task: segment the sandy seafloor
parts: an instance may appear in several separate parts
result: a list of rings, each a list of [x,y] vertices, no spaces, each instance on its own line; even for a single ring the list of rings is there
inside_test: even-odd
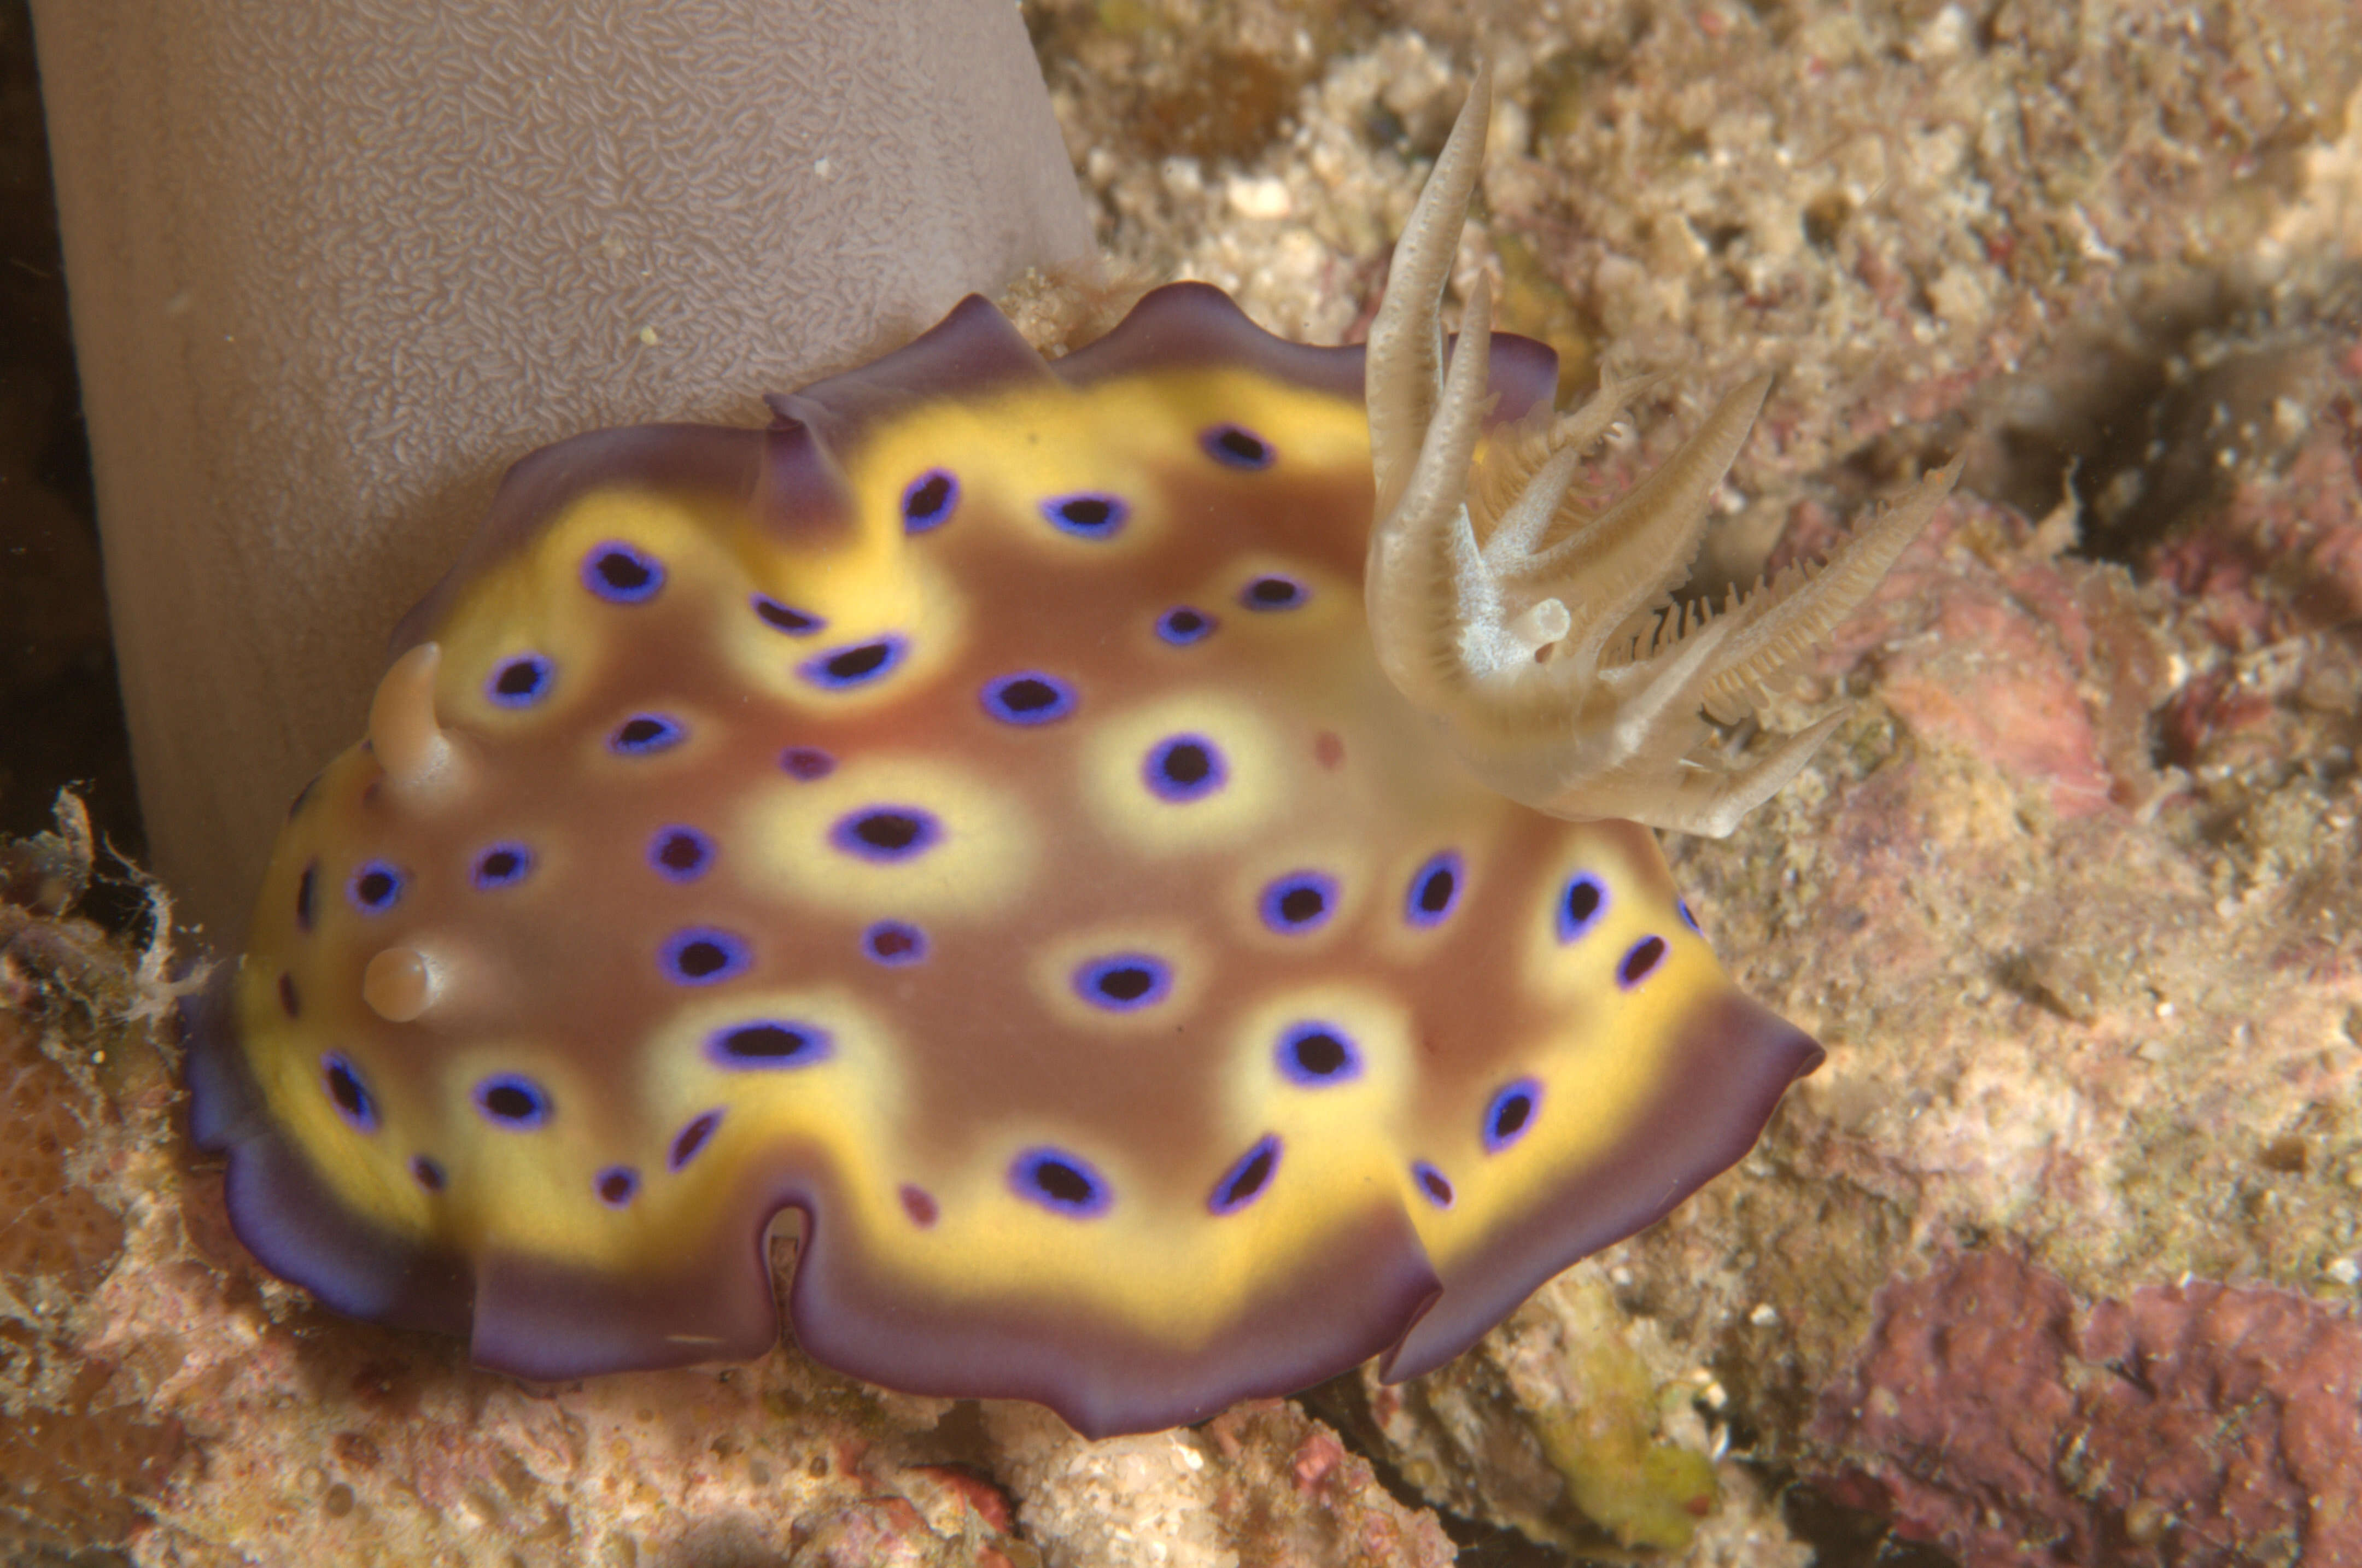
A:
[[[753,1365],[531,1387],[467,1368],[456,1344],[337,1321],[259,1273],[226,1233],[215,1165],[187,1149],[160,981],[174,950],[139,914],[145,889],[67,813],[0,862],[0,1561],[14,1563],[891,1564],[1891,1563],[2362,1563],[2362,13],[2350,4],[1531,4],[1483,8],[1504,99],[1461,281],[1494,268],[1507,326],[1552,342],[1578,395],[1610,352],[1673,370],[1599,457],[1599,489],[1627,485],[1748,371],[1779,381],[1720,500],[1708,586],[1825,547],[1849,515],[1956,451],[1968,457],[1959,494],[1794,694],[1784,723],[1850,697],[1849,717],[1803,778],[1727,841],[1668,844],[1694,908],[1738,980],[1830,1047],[1750,1158],[1658,1227],[1567,1272],[1457,1364],[1398,1390],[1353,1377],[1173,1433],[1087,1445],[1034,1408],[889,1397],[780,1353]],[[1047,0],[1025,7],[1109,255],[1139,280],[1209,279],[1271,328],[1324,343],[1357,337],[1383,284],[1385,248],[1460,97],[1475,26],[1457,6]],[[7,267],[0,269],[0,823],[31,835],[61,782],[85,778],[97,834],[137,852],[53,271],[21,0],[0,8]]]

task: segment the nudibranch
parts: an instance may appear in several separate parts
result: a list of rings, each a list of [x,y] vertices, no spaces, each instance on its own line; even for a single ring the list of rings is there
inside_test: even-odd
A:
[[[777,398],[767,430],[656,425],[586,434],[521,459],[458,564],[402,624],[367,730],[294,803],[260,893],[248,947],[192,1030],[195,1135],[227,1154],[226,1199],[238,1233],[266,1265],[347,1314],[469,1334],[479,1363],[539,1379],[758,1355],[778,1337],[767,1232],[786,1214],[800,1225],[786,1315],[813,1358],[893,1389],[1040,1400],[1090,1435],[1159,1428],[1328,1377],[1374,1355],[1396,1380],[1450,1359],[1568,1263],[1649,1224],[1745,1152],[1819,1046],[1730,985],[1674,888],[1650,826],[1720,833],[1798,768],[1824,724],[1740,765],[1721,761],[1715,722],[1747,717],[1882,574],[1944,493],[1941,475],[1860,532],[1830,565],[1705,616],[1667,608],[1762,388],[1734,393],[1662,470],[1596,516],[1566,494],[1628,387],[1557,418],[1549,350],[1489,330],[1481,285],[1447,344],[1440,300],[1483,150],[1483,76],[1407,231],[1367,354],[1271,337],[1209,286],[1160,288],[1102,340],[1047,363],[981,298],[883,360]]]

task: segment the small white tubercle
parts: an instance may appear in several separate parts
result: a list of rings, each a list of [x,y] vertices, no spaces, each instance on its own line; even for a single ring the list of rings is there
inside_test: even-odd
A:
[[[435,687],[440,661],[439,645],[430,641],[411,648],[392,665],[375,690],[369,721],[369,740],[372,754],[384,770],[386,788],[407,803],[425,804],[465,788],[468,768],[458,745],[438,722],[435,710]]]
[[[392,946],[378,952],[365,967],[361,987],[364,1000],[374,1012],[390,1022],[409,1023],[423,1016],[448,990],[448,969],[429,954],[413,946]]]

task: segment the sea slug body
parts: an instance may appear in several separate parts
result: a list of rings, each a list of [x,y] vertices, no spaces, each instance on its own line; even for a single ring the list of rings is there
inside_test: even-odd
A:
[[[1870,525],[1828,569],[1703,619],[1661,612],[1762,391],[1734,392],[1665,469],[1596,517],[1565,500],[1578,459],[1620,407],[1617,389],[1558,419],[1549,351],[1489,331],[1480,289],[1451,346],[1438,320],[1443,279],[1481,155],[1483,76],[1412,221],[1369,349],[1306,348],[1265,335],[1210,287],[1158,289],[1101,341],[1046,363],[980,298],[885,360],[778,398],[767,430],[657,425],[586,434],[519,461],[461,560],[403,625],[363,742],[334,760],[290,813],[246,945],[192,1031],[197,1136],[226,1151],[236,1228],[264,1264],[348,1314],[467,1334],[479,1362],[542,1379],[760,1354],[778,1333],[765,1233],[789,1209],[803,1227],[786,1312],[817,1360],[900,1390],[1039,1399],[1087,1434],[1148,1430],[1311,1383],[1374,1355],[1398,1379],[1451,1358],[1567,1263],[1648,1224],[1745,1152],[1818,1046],[1730,986],[1672,885],[1651,826],[1720,833],[1800,767],[1826,725],[1724,767],[1709,723],[1747,715],[1878,579],[1944,493],[1939,477]]]

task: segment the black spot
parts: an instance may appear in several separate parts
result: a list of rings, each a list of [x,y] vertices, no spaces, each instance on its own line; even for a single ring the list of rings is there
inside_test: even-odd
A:
[[[1514,1144],[1529,1130],[1537,1119],[1542,1091],[1539,1081],[1525,1077],[1507,1085],[1495,1094],[1484,1116],[1483,1143],[1487,1154],[1498,1154]]]
[[[1430,856],[1413,875],[1407,895],[1404,918],[1415,927],[1431,928],[1440,924],[1452,913],[1462,888],[1464,870],[1460,854],[1448,848]]]
[[[315,927],[318,863],[315,861],[306,865],[300,876],[296,894],[294,915],[299,929],[308,933]]]
[[[636,1192],[639,1184],[636,1174],[624,1167],[612,1167],[599,1174],[597,1180],[597,1193],[602,1201],[612,1207],[621,1207],[629,1202]]]
[[[1283,1076],[1298,1086],[1317,1088],[1351,1081],[1363,1071],[1359,1053],[1345,1033],[1330,1023],[1308,1021],[1291,1025],[1282,1033],[1275,1062]]]
[[[1046,674],[1029,671],[993,679],[983,685],[978,695],[987,713],[1001,723],[1022,726],[1037,726],[1054,723],[1072,713],[1077,702],[1076,692],[1066,682]]]
[[[524,1084],[513,1082],[500,1082],[486,1088],[481,1096],[481,1104],[487,1113],[502,1121],[523,1121],[535,1118],[541,1110],[541,1101]]]
[[[1211,740],[1200,734],[1184,734],[1165,738],[1151,748],[1143,762],[1142,779],[1151,792],[1165,801],[1179,804],[1200,801],[1222,788],[1228,778],[1225,760]]]
[[[1042,503],[1043,513],[1054,525],[1065,532],[1095,540],[1113,536],[1126,520],[1130,507],[1119,497],[1096,491],[1054,498]]]
[[[957,496],[957,481],[950,472],[933,469],[912,482],[905,491],[902,505],[906,532],[915,534],[930,530],[947,521]]]
[[[842,683],[855,682],[876,674],[892,657],[893,646],[882,641],[862,645],[832,656],[823,662],[823,669],[830,679]]]
[[[1237,1211],[1256,1198],[1266,1187],[1275,1174],[1280,1154],[1280,1143],[1275,1136],[1265,1136],[1223,1177],[1208,1203],[1210,1210],[1220,1216]]]
[[[1235,425],[1220,425],[1204,431],[1200,438],[1204,449],[1218,461],[1228,467],[1253,470],[1269,467],[1275,455],[1269,444],[1253,432]]]
[[[1203,745],[1192,742],[1184,742],[1168,748],[1164,755],[1162,771],[1166,779],[1177,786],[1187,787],[1200,783],[1210,775],[1212,768],[1210,756]]]
[[[580,572],[583,584],[592,594],[613,602],[634,605],[650,599],[659,591],[665,579],[661,563],[629,545],[615,540],[597,546],[584,562]]]
[[[532,659],[519,658],[502,666],[496,676],[493,684],[494,692],[500,697],[514,700],[528,698],[537,693],[546,676],[546,667]]]
[[[889,632],[864,642],[827,648],[796,666],[800,678],[827,690],[847,690],[884,679],[900,665],[910,650],[910,644],[902,635]]]
[[[1665,955],[1667,944],[1661,936],[1650,935],[1636,943],[1624,957],[1618,970],[1619,984],[1628,988],[1637,985],[1655,969]]]
[[[1097,1188],[1086,1175],[1073,1166],[1056,1159],[1046,1158],[1034,1163],[1032,1174],[1033,1182],[1044,1195],[1060,1203],[1077,1208],[1088,1205],[1097,1195]]]
[[[626,755],[643,755],[669,749],[686,738],[686,731],[680,723],[662,715],[643,713],[628,719],[613,733],[609,743],[612,750]]]
[[[939,1216],[939,1207],[933,1196],[916,1186],[906,1184],[900,1187],[899,1195],[903,1208],[912,1222],[922,1228],[929,1228],[935,1224]]]
[[[924,957],[926,949],[925,934],[921,929],[907,922],[889,920],[874,923],[864,933],[863,943],[866,951],[876,961],[891,966],[916,963]]]
[[[1241,602],[1250,609],[1264,611],[1292,609],[1303,603],[1309,596],[1303,585],[1288,578],[1273,575],[1260,577],[1250,582],[1241,594]]]
[[[677,1172],[685,1166],[702,1148],[717,1127],[722,1114],[718,1110],[701,1114],[685,1125],[674,1140],[668,1154],[668,1168]]]
[[[763,594],[756,594],[751,601],[756,613],[767,624],[777,630],[795,635],[808,635],[820,629],[824,624],[820,617]]]
[[[706,985],[734,977],[751,966],[752,953],[745,939],[729,931],[712,927],[690,927],[675,933],[663,943],[658,956],[660,968],[674,982],[685,985]]]
[[[1162,1002],[1170,991],[1173,977],[1171,968],[1162,960],[1148,954],[1124,953],[1098,957],[1080,965],[1072,977],[1076,994],[1087,1003],[1118,1012],[1134,1011]]]
[[[907,851],[920,840],[926,826],[918,817],[900,812],[879,812],[864,815],[853,824],[852,833],[861,843],[882,853],[898,854]]]
[[[675,956],[675,966],[679,973],[691,979],[701,979],[719,974],[730,966],[732,956],[720,944],[709,939],[696,939],[681,944]]]
[[[1318,1077],[1330,1077],[1342,1070],[1351,1060],[1351,1054],[1345,1044],[1334,1035],[1324,1032],[1314,1032],[1297,1036],[1292,1045],[1296,1064],[1307,1074]]]
[[[1036,1148],[1020,1154],[1010,1169],[1010,1182],[1017,1194],[1073,1218],[1088,1219],[1103,1213],[1111,1203],[1111,1192],[1106,1182],[1080,1157],[1054,1148]]]
[[[392,868],[381,863],[372,863],[363,867],[352,883],[352,896],[356,903],[367,912],[379,912],[392,906],[401,891],[401,877]]]
[[[1578,874],[1568,882],[1556,919],[1557,936],[1562,943],[1571,943],[1587,934],[1599,921],[1608,902],[1606,886],[1595,875],[1586,872]]]
[[[736,1060],[769,1063],[777,1063],[794,1059],[814,1049],[818,1042],[810,1032],[774,1021],[735,1027],[722,1034],[719,1046],[725,1055]]]
[[[331,1058],[325,1070],[325,1080],[332,1099],[342,1112],[355,1123],[366,1126],[373,1120],[373,1110],[369,1094],[353,1068],[340,1058]]]
[[[1260,897],[1259,911],[1265,927],[1282,934],[1295,934],[1312,930],[1326,922],[1339,889],[1334,878],[1317,871],[1306,870],[1290,873],[1266,885]]]
[[[1452,1206],[1455,1197],[1451,1183],[1433,1165],[1422,1162],[1415,1167],[1415,1176],[1431,1201],[1441,1209]]]
[[[1144,967],[1126,966],[1107,970],[1096,977],[1096,987],[1106,998],[1121,1002],[1135,1001],[1147,994],[1156,982],[1154,975]]]
[[[422,1188],[431,1192],[440,1192],[447,1184],[447,1175],[439,1163],[426,1156],[414,1156],[411,1164],[411,1171],[414,1179]]]
[[[712,854],[712,843],[701,834],[690,829],[678,828],[661,833],[652,848],[651,861],[660,872],[673,878],[685,880],[695,878],[706,869]]]
[[[292,1020],[300,1017],[301,1011],[300,997],[294,981],[289,974],[282,971],[278,979],[278,995],[283,1012]]]
[[[1055,706],[1060,701],[1060,693],[1044,680],[1032,678],[1024,678],[1008,683],[999,689],[1000,701],[1011,712],[1027,713]]]
[[[645,559],[621,550],[608,550],[596,557],[592,563],[592,571],[607,588],[621,596],[635,597],[646,591],[655,577],[650,564]]]
[[[471,873],[471,884],[479,890],[487,891],[513,885],[524,878],[532,867],[532,856],[528,847],[520,843],[510,842],[489,846],[477,858]]]

